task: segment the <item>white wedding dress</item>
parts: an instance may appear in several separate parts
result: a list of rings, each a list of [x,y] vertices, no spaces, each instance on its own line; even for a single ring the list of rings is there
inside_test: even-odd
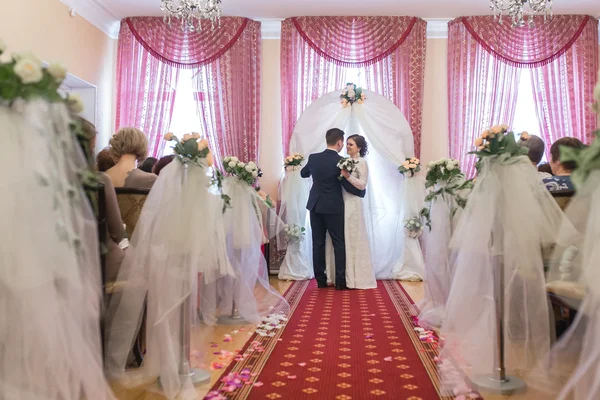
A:
[[[371,289],[377,287],[375,275],[372,261],[371,252],[364,210],[363,199],[349,193],[344,190],[343,195],[345,211],[344,222],[346,257],[346,284],[349,289]],[[359,190],[364,190],[368,182],[368,166],[364,158],[358,158],[358,165],[347,180]],[[335,266],[332,241],[327,236],[327,274],[329,282],[335,283]]]

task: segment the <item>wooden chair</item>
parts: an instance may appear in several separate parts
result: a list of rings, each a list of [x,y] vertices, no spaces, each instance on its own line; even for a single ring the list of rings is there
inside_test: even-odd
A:
[[[123,223],[126,225],[126,232],[128,237],[131,239],[147,197],[149,193],[149,189],[144,189],[123,187],[115,188],[115,189]]]

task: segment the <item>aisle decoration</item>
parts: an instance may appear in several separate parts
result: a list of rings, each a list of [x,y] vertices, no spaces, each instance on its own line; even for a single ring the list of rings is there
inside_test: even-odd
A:
[[[293,153],[291,154],[285,158],[284,163],[284,167],[286,171],[293,171],[300,170],[304,158],[301,154],[297,153]]]
[[[507,125],[496,125],[484,131],[481,136],[477,138],[474,142],[476,150],[469,153],[478,156],[478,161],[476,165],[478,171],[480,169],[482,160],[488,157],[499,157],[502,163],[515,163],[519,161],[518,156],[523,155],[527,155],[528,149],[518,145],[513,132],[509,130]]]
[[[224,171],[231,176],[233,176],[247,183],[248,185],[253,186],[257,183],[257,179],[262,176],[262,171],[258,167],[254,161],[244,162],[240,161],[237,157],[233,156],[228,156],[223,159],[223,163]]]
[[[306,229],[304,227],[294,224],[290,225],[286,225],[284,229],[284,232],[289,241],[294,243],[297,242],[301,242],[304,238]]]
[[[473,181],[466,178],[460,169],[458,160],[446,158],[443,158],[437,161],[433,161],[428,164],[425,185],[430,191],[425,198],[425,202],[429,204],[421,211],[421,215],[426,219],[426,224],[431,232],[431,204],[439,195],[442,199],[448,196],[453,204],[451,211],[450,217],[454,217],[459,208],[465,208],[467,200],[463,193],[473,188]]]
[[[343,158],[338,162],[337,166],[340,170],[344,170],[351,174],[353,173],[357,166],[358,162],[357,160],[353,160],[352,158]],[[338,180],[340,180],[344,179],[343,175],[338,176]]]
[[[403,175],[408,174],[412,177],[421,170],[421,164],[419,159],[415,157],[410,157],[412,158],[406,158],[406,159],[402,165],[398,167],[398,171]]]
[[[171,132],[164,135],[164,140],[176,142],[173,148],[175,158],[182,164],[190,163],[201,168],[209,167],[213,167],[214,163],[214,157],[209,147],[208,139],[201,139],[201,135],[197,132],[184,134],[181,140]],[[217,188],[220,193],[222,189],[222,181],[223,177],[221,173],[218,169],[214,169],[212,181],[212,185]],[[221,193],[221,198],[223,202],[223,207],[222,212],[224,213],[226,209],[231,207],[231,199],[228,195]]]
[[[404,228],[406,236],[415,239],[421,236],[423,232],[424,228],[423,222],[420,217],[414,217],[405,221]]]
[[[363,88],[359,87],[352,83],[347,83],[346,88],[342,90],[340,97],[342,106],[345,108],[355,103],[362,104],[367,99],[365,94],[363,92]]]

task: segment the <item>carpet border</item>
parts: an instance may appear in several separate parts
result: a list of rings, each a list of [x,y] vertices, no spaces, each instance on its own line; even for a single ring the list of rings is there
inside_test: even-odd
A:
[[[383,280],[384,286],[406,330],[433,385],[441,400],[451,400],[455,397],[445,396],[442,394],[439,371],[435,360],[439,355],[439,350],[438,346],[420,340],[418,333],[414,330],[415,326],[411,317],[411,308],[416,308],[415,303],[402,285],[401,281],[393,281]],[[402,306],[405,305],[406,309]]]
[[[219,377],[217,381],[211,388],[209,392],[226,387],[221,381],[223,377],[231,373],[240,372],[244,369],[251,369],[251,372],[259,376],[279,340],[287,327],[287,323],[283,328],[276,332],[275,337],[262,337],[255,333],[250,337],[240,352],[240,354],[246,354],[251,345],[255,342],[260,342],[265,350],[258,356],[253,358],[249,357],[257,353],[251,353],[241,361],[237,362],[232,362]],[[286,291],[283,296],[290,306],[290,312],[287,316],[288,320],[292,317],[312,280],[305,280],[303,281],[293,281],[290,287]],[[246,385],[236,391],[229,399],[244,400],[249,396],[253,386],[251,385]]]

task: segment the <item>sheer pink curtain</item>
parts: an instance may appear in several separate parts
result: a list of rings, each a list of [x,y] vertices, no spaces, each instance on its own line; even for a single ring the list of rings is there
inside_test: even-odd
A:
[[[205,132],[216,153],[231,149],[223,143],[235,143],[235,152],[247,145],[251,148],[250,153],[256,158],[258,143],[260,96],[260,35],[260,23],[245,18],[223,17],[219,26],[212,28],[208,22],[204,30],[197,32],[182,32],[177,25],[170,27],[157,17],[135,17],[122,20],[119,44],[117,94],[117,128],[124,126],[134,126],[144,131],[148,136],[150,145],[149,154],[155,156],[160,155],[164,146],[161,136],[167,131],[170,124],[178,78],[178,73],[181,69],[214,70],[213,86],[200,91],[204,101],[198,101],[203,108]],[[206,111],[205,104],[214,108]],[[229,87],[224,92],[221,87]]]
[[[426,37],[426,21],[411,17],[296,17],[287,19],[282,23],[281,64],[283,138],[283,150],[287,153],[294,126],[299,116],[310,103],[327,93],[341,89],[344,84],[347,68],[363,68],[366,76],[366,88],[388,97],[402,110],[411,125],[415,139],[415,153],[419,155],[421,131],[423,81]]]
[[[534,27],[513,28],[508,24],[498,24],[491,16],[458,18],[449,24],[448,65],[450,155],[460,160],[467,174],[473,176],[475,159],[466,154],[473,149],[473,140],[489,125],[504,123],[511,125],[513,121],[519,74],[522,69],[531,70],[542,135],[548,147],[559,137],[574,136],[589,142],[589,136],[595,125],[595,118],[589,107],[593,97],[593,89],[598,63],[598,21],[588,16],[574,15],[561,15],[546,23],[538,16]]]
[[[252,160],[258,162],[259,146],[260,113],[261,51],[261,23],[248,20],[240,36],[227,52],[211,63],[201,66],[194,71],[194,85],[197,92],[202,92],[204,98],[202,102],[198,102],[199,111],[203,117],[203,129],[210,142],[215,154],[216,161],[219,165],[222,157],[234,155],[244,160]]]

